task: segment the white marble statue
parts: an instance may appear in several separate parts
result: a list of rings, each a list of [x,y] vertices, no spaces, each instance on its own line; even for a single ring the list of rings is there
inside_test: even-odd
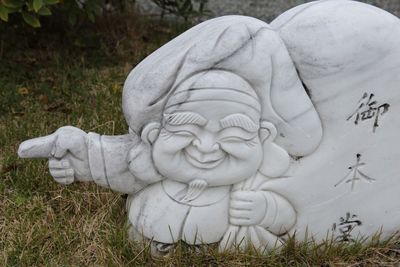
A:
[[[287,234],[296,234],[302,240],[304,233],[310,233],[321,240],[330,232],[337,241],[350,242],[363,235],[371,235],[380,230],[388,236],[400,227],[399,143],[396,138],[400,125],[397,115],[400,111],[400,21],[384,11],[358,2],[338,0],[312,2],[287,11],[270,24],[245,16],[227,16],[206,21],[185,32],[150,55],[131,71],[124,85],[123,107],[130,133],[122,136],[102,136],[70,126],[62,127],[52,134],[22,142],[18,152],[22,158],[48,158],[50,173],[59,184],[69,184],[75,181],[89,181],[129,195],[127,202],[129,233],[134,240],[151,243],[152,253],[159,255],[168,253],[179,239],[191,245],[218,243],[221,250],[250,246],[264,251],[282,244]]]

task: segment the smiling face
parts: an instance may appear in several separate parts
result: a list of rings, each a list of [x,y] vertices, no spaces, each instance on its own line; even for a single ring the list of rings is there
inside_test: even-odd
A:
[[[156,167],[161,174],[167,178],[186,183],[199,179],[205,180],[211,186],[230,185],[246,179],[257,172],[263,157],[263,150],[259,135],[260,123],[260,105],[254,92],[246,82],[240,90],[223,87],[212,88],[191,86],[189,90],[178,90],[168,103],[164,111],[163,120],[163,125],[156,140],[153,145],[153,159]]]
[[[190,103],[182,105],[175,111],[164,115],[165,124],[161,129],[153,148],[153,159],[158,171],[167,178],[187,183],[195,179],[203,179],[211,186],[234,184],[248,178],[256,172],[262,160],[262,148],[258,132],[259,128],[259,116],[253,112],[246,112],[247,107],[238,103],[223,101],[211,101],[206,103],[202,102]]]

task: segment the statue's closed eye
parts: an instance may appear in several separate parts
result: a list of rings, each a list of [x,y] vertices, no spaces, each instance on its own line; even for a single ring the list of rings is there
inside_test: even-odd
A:
[[[192,132],[184,130],[179,130],[181,131],[171,131],[172,134],[177,136],[186,137],[192,137],[195,135]]]
[[[227,142],[244,142],[252,140],[254,138],[246,139],[241,137],[235,136],[230,136],[222,138],[221,137],[220,141]]]

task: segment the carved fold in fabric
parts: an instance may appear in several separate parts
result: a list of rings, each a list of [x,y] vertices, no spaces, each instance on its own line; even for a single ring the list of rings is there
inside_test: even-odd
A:
[[[96,133],[88,133],[87,138],[89,161],[90,169],[94,182],[99,185],[105,187],[110,187],[107,179],[105,163],[104,152],[103,147],[101,141],[101,136]]]
[[[230,187],[221,187],[209,188],[191,202],[180,202],[186,194],[188,188],[186,184],[180,183],[167,179],[162,182],[151,185],[142,190],[133,198],[128,211],[130,222],[136,230],[147,238],[160,242],[170,244],[182,240],[190,244],[197,244],[195,245],[214,243],[218,242],[222,237],[228,227],[228,215],[229,193]]]
[[[187,91],[179,91],[179,94],[173,94],[169,99],[165,108],[167,110],[171,107],[184,104],[184,103],[200,101],[228,101],[240,103],[247,105],[252,108],[256,110],[257,112],[261,112],[261,107],[258,99],[252,96],[238,90],[227,89],[213,88],[208,88],[201,90],[193,90],[187,89]],[[210,98],[210,90],[214,96],[211,100]],[[184,88],[180,90],[185,90]]]
[[[127,156],[131,149],[137,145],[139,141],[138,138],[132,135],[114,136],[101,136],[95,133],[88,133],[87,138],[90,172],[92,173],[93,181],[97,184],[104,187],[108,187],[118,192],[131,194],[136,192],[143,188],[147,184],[141,180],[137,179],[129,169],[127,162]]]

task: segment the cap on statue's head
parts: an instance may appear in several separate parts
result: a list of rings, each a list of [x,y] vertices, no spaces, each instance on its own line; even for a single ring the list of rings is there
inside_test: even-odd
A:
[[[257,95],[250,85],[244,79],[232,72],[221,70],[213,70],[213,69],[197,73],[180,84],[174,92],[170,94],[164,108],[164,113],[170,113],[189,103],[193,103],[202,102],[202,104],[207,105],[205,102],[209,101],[228,102],[232,102],[249,107],[248,108],[250,113],[259,121],[261,113],[261,105]]]
[[[161,122],[164,109],[183,101],[189,97],[188,90],[192,86],[216,90],[212,94],[225,99],[231,98],[240,101],[240,97],[244,94],[253,99],[254,108],[259,108],[261,112],[261,119],[273,123],[279,132],[274,142],[284,148],[292,156],[303,156],[315,151],[322,138],[322,127],[319,117],[298,76],[296,70],[285,46],[278,34],[272,30],[266,23],[253,18],[241,16],[227,16],[210,20],[200,24],[187,31],[154,52],[131,71],[124,85],[123,98],[123,106],[124,114],[131,130],[139,135],[144,126],[148,123],[156,121]],[[205,99],[200,90],[190,96]]]

